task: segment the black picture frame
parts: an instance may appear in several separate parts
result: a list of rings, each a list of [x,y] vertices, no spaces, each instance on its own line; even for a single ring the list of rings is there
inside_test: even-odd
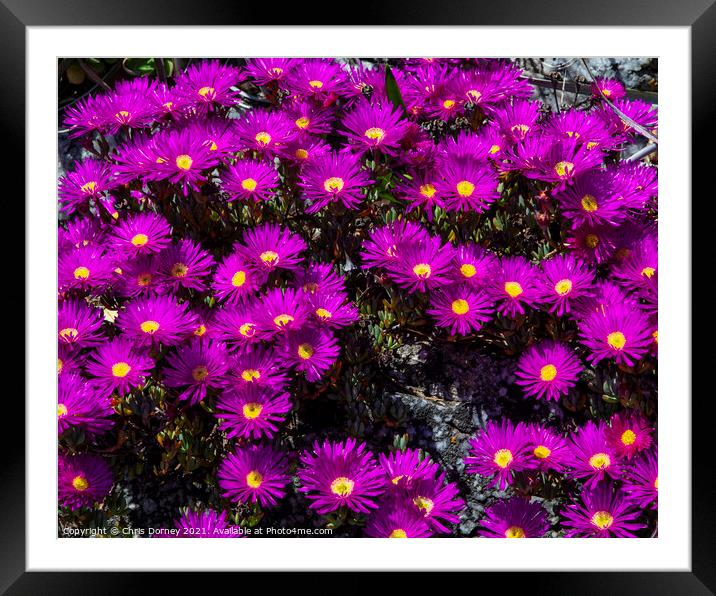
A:
[[[107,3],[94,0],[0,0],[0,54],[3,64],[0,89],[2,130],[7,154],[3,160],[6,184],[11,184],[12,192],[6,190],[5,205],[17,212],[7,217],[18,230],[33,213],[26,212],[23,204],[25,152],[25,44],[27,26],[188,25],[345,25],[620,26],[690,26],[692,39],[692,118],[693,196],[713,201],[714,191],[707,184],[710,174],[716,126],[713,114],[716,98],[714,59],[716,55],[716,6],[713,0],[685,0],[657,3],[652,0],[537,0],[530,2],[514,0],[486,3],[464,1],[430,2],[423,0],[396,0],[390,3],[364,0],[342,18],[334,1],[287,6],[214,0],[199,3],[186,0],[156,0],[150,3],[135,0]],[[522,573],[510,575],[509,592],[539,594],[716,594],[716,493],[711,439],[714,413],[710,395],[693,391],[692,410],[692,572],[598,572]],[[10,594],[125,594],[133,589],[146,594],[152,573],[33,573],[25,571],[25,417],[18,390],[5,394],[5,413],[12,398],[12,423],[4,416],[0,503],[0,591]],[[164,574],[160,576],[162,591],[206,589],[206,579],[200,574]],[[377,582],[387,589],[402,579],[359,574],[351,584],[352,589],[373,589]],[[704,245],[692,255],[714,256],[712,231],[693,229],[693,239],[704,238]],[[712,368],[712,350],[693,350],[693,372]],[[234,588],[250,590],[254,581],[264,581],[256,574],[246,574]],[[272,590],[277,589],[277,582],[296,581],[290,573],[272,577]],[[29,316],[16,292],[10,307]],[[693,223],[706,227],[708,218],[696,218]],[[15,376],[19,380],[23,364],[17,363]],[[687,203],[689,197],[665,197]],[[585,561],[585,568],[598,565],[598,561]],[[340,578],[325,578],[333,586]],[[688,396],[669,396],[687,402]],[[25,337],[18,328],[15,338]]]

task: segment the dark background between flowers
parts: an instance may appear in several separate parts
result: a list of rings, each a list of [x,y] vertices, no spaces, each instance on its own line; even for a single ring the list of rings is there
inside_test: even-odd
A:
[[[486,505],[507,494],[490,486],[490,479],[464,474],[463,457],[468,453],[468,439],[489,419],[506,418],[544,423],[567,432],[591,418],[607,418],[621,403],[639,407],[656,420],[656,376],[651,368],[621,371],[612,363],[587,368],[576,388],[559,403],[525,399],[513,382],[516,357],[532,336],[550,337],[557,319],[537,310],[512,321],[494,321],[470,337],[449,338],[424,315],[426,300],[421,296],[399,293],[360,267],[359,251],[368,229],[393,221],[404,208],[387,190],[392,172],[384,171],[359,212],[333,211],[310,216],[294,209],[285,215],[268,204],[260,204],[250,213],[235,207],[229,220],[212,219],[211,187],[180,200],[184,206],[164,212],[179,238],[192,228],[206,249],[215,250],[235,242],[253,222],[276,221],[303,235],[313,260],[335,262],[346,279],[348,292],[361,311],[361,322],[340,332],[341,356],[335,368],[318,384],[296,380],[290,390],[297,404],[281,431],[281,440],[287,449],[302,450],[316,438],[359,437],[378,453],[392,446],[421,447],[446,469],[448,480],[457,482],[466,504],[454,534],[472,536]],[[362,530],[349,518],[334,516],[327,519],[309,511],[305,498],[292,489],[279,507],[262,511],[221,500],[214,473],[227,444],[216,426],[210,398],[204,407],[176,407],[171,391],[156,385],[143,391],[135,391],[125,404],[120,424],[99,443],[99,450],[112,460],[117,484],[102,508],[92,513],[60,513],[62,527],[98,527],[114,525],[136,528],[171,528],[180,508],[195,503],[233,512],[235,523],[286,528],[335,527],[334,536],[360,536]],[[507,188],[502,197],[486,214],[448,215],[436,221],[433,229],[445,239],[478,240],[498,252],[542,258],[550,252],[563,231],[535,208],[532,189],[522,181]],[[95,93],[119,79],[137,76],[169,77],[193,59],[84,59],[59,60],[59,112],[85,95]],[[532,59],[517,60],[534,83],[535,93],[549,111],[590,102],[589,73],[580,59]],[[658,87],[657,60],[651,58],[589,59],[591,74],[623,81],[630,97],[656,103]],[[73,141],[60,129],[58,143],[59,175],[87,152],[79,140]],[[554,523],[565,500],[563,489],[557,483],[541,495]],[[529,496],[530,485],[518,482],[511,490]],[[85,437],[72,433],[61,440],[80,445]],[[576,336],[576,327],[559,330],[563,337]],[[248,90],[248,102],[258,105],[263,101]],[[641,148],[637,144],[624,150],[627,155]],[[655,519],[643,536],[653,535]],[[509,211],[499,208],[512,199]],[[242,59],[229,59],[227,63],[242,64]]]

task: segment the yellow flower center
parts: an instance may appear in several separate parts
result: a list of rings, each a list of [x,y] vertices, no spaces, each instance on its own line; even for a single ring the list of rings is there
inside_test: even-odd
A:
[[[90,271],[87,267],[81,266],[77,267],[74,271],[74,275],[75,279],[86,279],[90,276]]]
[[[215,89],[212,87],[208,86],[204,86],[198,90],[198,94],[203,97],[209,97],[207,98],[212,99],[215,97],[216,93]]]
[[[244,417],[247,419],[255,419],[259,417],[264,407],[260,404],[252,402],[244,404],[242,409]]]
[[[511,131],[519,135],[523,136],[530,130],[530,126],[525,124],[516,124],[511,127]]]
[[[657,477],[654,482],[654,487],[658,492],[658,477]]]
[[[88,194],[92,194],[94,193],[97,186],[97,183],[94,181],[89,181],[81,186],[80,188],[83,193]]]
[[[462,197],[471,197],[475,189],[475,185],[471,182],[466,180],[464,180],[457,183],[456,187],[458,194]]]
[[[421,195],[427,198],[431,198],[436,194],[436,189],[434,185],[429,183],[427,184],[421,185],[419,191]]]
[[[315,312],[318,317],[324,320],[326,320],[332,318],[332,313],[326,309],[324,308],[317,308]]]
[[[350,479],[346,477],[338,477],[331,483],[330,487],[332,492],[337,495],[341,497],[346,497],[350,495],[353,491],[355,483]]]
[[[344,180],[339,177],[330,177],[324,181],[324,189],[328,192],[332,192],[336,193],[341,191],[344,186]]]
[[[616,332],[609,333],[607,337],[607,341],[608,345],[617,350],[623,349],[626,343],[626,338],[624,334],[619,331],[614,331]]]
[[[306,117],[301,117],[295,120],[295,125],[300,129],[304,129],[308,127],[310,123],[310,120]]]
[[[654,267],[647,266],[642,269],[641,274],[643,276],[650,278],[655,274],[656,270]]]
[[[274,251],[265,251],[261,253],[260,258],[264,263],[271,264],[276,264],[279,260],[279,254]]]
[[[308,282],[303,286],[303,290],[312,294],[315,293],[318,288],[318,284],[314,282]]]
[[[571,280],[567,279],[562,279],[555,284],[554,288],[558,295],[563,296],[568,294],[572,290],[573,284]]]
[[[170,272],[172,276],[182,278],[186,276],[188,272],[188,266],[183,263],[175,263],[172,267]]]
[[[208,140],[208,146],[210,151],[216,151],[218,148],[218,146],[215,141],[211,140]]]
[[[245,369],[241,374],[242,379],[247,382],[252,382],[256,379],[259,379],[261,376],[260,371],[255,369]]]
[[[495,452],[493,461],[501,468],[505,469],[513,460],[513,456],[512,452],[508,449],[501,449]]]
[[[77,337],[79,333],[76,328],[65,328],[59,331],[59,336],[63,339],[70,341],[74,341]]]
[[[167,110],[171,110],[173,105],[173,102],[169,101],[167,103],[166,101],[163,105]]]
[[[58,404],[57,409],[57,414],[58,418],[60,418],[67,415],[68,411],[67,407],[63,404]]]
[[[242,180],[241,185],[244,190],[251,191],[255,190],[257,186],[257,182],[255,179],[251,178],[247,178],[247,179]]]
[[[254,470],[247,474],[246,479],[246,484],[250,487],[255,489],[260,487],[263,481],[263,477],[258,471]]]
[[[315,89],[319,89],[323,87],[324,85],[323,81],[317,80],[312,80],[310,81],[309,82],[309,86]]]
[[[612,525],[614,520],[613,516],[609,513],[605,511],[597,511],[591,518],[591,523],[595,526],[601,529],[608,529]]]
[[[469,304],[466,300],[462,299],[457,299],[452,302],[451,308],[454,313],[458,315],[463,315],[469,312]]]
[[[557,375],[557,368],[552,364],[547,364],[541,368],[540,373],[540,380],[547,382],[554,380]]]
[[[535,456],[540,459],[545,459],[550,456],[551,450],[547,447],[543,445],[538,445],[533,451]]]
[[[127,122],[127,121],[131,119],[131,113],[125,110],[119,110],[115,115],[115,119],[121,123]]]
[[[466,263],[460,266],[460,271],[463,276],[467,278],[472,278],[476,273],[476,269],[474,265],[469,263]]]
[[[407,533],[402,529],[398,528],[398,529],[393,530],[389,536],[389,538],[407,538]]]
[[[239,328],[239,333],[246,337],[252,337],[255,333],[255,324],[251,323],[243,323]]]
[[[131,242],[134,246],[139,247],[146,245],[149,239],[147,235],[143,233],[139,233],[132,237]]]
[[[371,127],[365,131],[364,135],[368,138],[379,142],[383,139],[386,133],[384,129],[377,127]]]
[[[413,271],[415,275],[419,278],[424,279],[429,278],[431,274],[431,265],[423,263],[419,263],[413,267]]]
[[[598,146],[599,143],[594,141],[591,141],[586,144],[587,151],[588,150],[590,150],[597,146]]]
[[[296,150],[294,154],[297,159],[305,160],[308,156],[308,152],[306,149],[300,148]]]
[[[517,282],[509,281],[504,283],[504,290],[510,297],[515,298],[523,293],[523,289],[521,285]]]
[[[399,475],[391,479],[391,482],[395,485],[397,486],[401,479],[404,478],[404,475]]]
[[[313,356],[314,352],[314,347],[307,343],[303,343],[298,346],[297,351],[299,357],[304,360],[308,360]]]
[[[113,364],[111,368],[112,375],[115,377],[120,378],[126,377],[131,370],[131,366],[126,362],[118,362]]]
[[[278,327],[284,327],[290,323],[294,321],[294,317],[288,314],[280,314],[273,319],[274,324]]]
[[[62,360],[58,358],[57,363],[57,373],[59,374],[62,372],[63,368],[63,362]]]
[[[141,323],[140,326],[141,329],[144,333],[153,334],[160,328],[159,322],[152,320],[148,320]]]
[[[283,73],[283,69],[279,67],[274,67],[268,70],[268,74],[272,75],[273,76],[279,76]]]
[[[652,334],[652,336],[654,340],[655,343],[658,344],[658,330],[655,330]]]
[[[525,533],[523,529],[517,526],[510,526],[505,532],[505,538],[525,538]]]
[[[238,271],[234,273],[231,279],[231,284],[235,287],[241,287],[245,283],[246,279],[246,273],[243,271]]]
[[[595,234],[589,234],[585,236],[585,244],[588,248],[592,249],[596,248],[599,243],[599,237]]]
[[[151,283],[152,279],[152,275],[149,273],[142,273],[137,276],[137,284],[142,287],[148,286]]]
[[[603,95],[608,98],[609,97],[612,95],[612,91],[609,89],[601,89]]]
[[[501,147],[500,145],[495,144],[493,145],[492,145],[489,151],[489,153],[493,155],[500,151]]]
[[[203,381],[209,374],[208,370],[206,366],[201,365],[194,368],[191,373],[194,380],[199,381]]]
[[[632,429],[628,429],[623,432],[620,438],[622,443],[627,446],[635,443],[637,436]]]
[[[194,335],[201,337],[202,336],[206,333],[206,329],[205,325],[201,324],[200,324],[194,332]]]
[[[190,169],[193,163],[193,160],[189,155],[183,154],[176,157],[176,164],[178,168],[185,171]]]
[[[413,503],[417,506],[419,510],[423,511],[425,516],[429,516],[434,507],[434,501],[426,497],[420,496],[414,497]]]
[[[456,104],[457,103],[453,100],[449,99],[442,102],[444,103],[442,104],[445,109],[452,109]]]
[[[271,135],[264,131],[255,134],[255,139],[258,144],[262,146],[266,146],[270,143],[272,138]]]
[[[605,453],[597,453],[590,457],[589,462],[590,466],[595,469],[600,470],[606,469],[610,466],[611,462],[609,455]]]
[[[472,89],[467,91],[466,95],[470,98],[473,103],[478,103],[482,96],[482,94],[480,91],[475,89]]]
[[[595,197],[591,195],[587,194],[582,197],[581,202],[582,207],[584,211],[588,212],[592,212],[597,211],[598,207],[598,203]]]
[[[563,178],[570,176],[574,169],[574,165],[572,162],[564,161],[560,161],[554,166],[554,170],[558,176]]]
[[[80,492],[87,490],[89,487],[89,483],[85,477],[79,475],[74,477],[72,481],[72,485],[74,489]]]

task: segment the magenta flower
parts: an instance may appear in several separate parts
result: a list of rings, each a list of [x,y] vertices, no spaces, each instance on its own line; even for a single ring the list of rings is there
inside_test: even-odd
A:
[[[635,459],[632,467],[628,468],[623,478],[623,489],[627,494],[629,499],[639,507],[656,509],[658,505],[658,455],[657,448],[656,447],[644,452]]]
[[[176,345],[192,334],[194,330],[195,316],[187,309],[187,303],[177,303],[173,297],[160,295],[143,298],[139,298],[129,303],[124,311],[118,315],[119,326],[126,334],[140,345],[149,345],[159,342],[165,345]]]
[[[225,420],[218,427],[225,431],[228,439],[238,437],[255,439],[272,438],[278,431],[278,425],[283,422],[287,413],[291,410],[292,406],[289,394],[285,392],[277,392],[271,388],[245,384],[225,391],[217,401],[215,417]]]
[[[431,238],[428,232],[419,224],[403,220],[396,220],[392,224],[374,229],[369,233],[369,237],[364,241],[361,255],[364,262],[364,267],[387,267],[397,262],[398,255],[411,244],[422,245],[430,243]]]
[[[443,471],[433,475],[414,478],[406,487],[406,495],[407,499],[423,517],[433,531],[441,533],[450,533],[451,529],[446,525],[460,522],[457,513],[464,509],[465,503],[459,496],[459,491],[455,483],[445,481],[445,475]]]
[[[586,357],[593,365],[605,359],[614,359],[617,363],[632,366],[648,352],[652,339],[648,318],[639,310],[632,307],[628,304],[614,304],[591,313],[585,320],[580,323],[580,341],[590,349],[591,353]]]
[[[291,478],[288,473],[288,464],[283,453],[270,446],[260,445],[252,445],[245,447],[241,447],[226,456],[221,463],[217,472],[218,485],[222,492],[222,497],[227,498],[234,502],[245,504],[258,503],[263,507],[274,507],[286,494],[286,485],[290,482]]]
[[[300,329],[306,322],[309,315],[308,306],[303,292],[290,288],[283,290],[279,288],[274,288],[268,291],[266,295],[261,297],[257,311],[257,316],[260,329],[268,334],[286,333]]]
[[[413,292],[424,292],[448,284],[451,265],[454,257],[454,250],[451,244],[443,245],[439,237],[430,237],[427,241],[417,244],[406,244],[397,252],[395,261],[390,262],[387,267],[392,279],[401,287]]]
[[[635,412],[621,412],[612,416],[610,424],[605,430],[605,436],[608,444],[612,447],[619,458],[631,459],[638,453],[649,448],[652,443],[652,434],[654,430],[648,421],[641,415]]]
[[[205,510],[198,512],[191,510],[187,508],[182,515],[175,523],[175,527],[179,532],[176,538],[238,538],[246,536],[240,533],[238,526],[229,525],[226,511],[221,512],[220,514],[212,510]]]
[[[212,331],[213,337],[239,349],[244,349],[262,339],[262,335],[259,331],[254,305],[250,304],[228,305],[218,310],[213,321]]]
[[[377,507],[376,500],[385,490],[385,481],[382,469],[377,466],[374,457],[367,449],[365,443],[357,443],[355,439],[350,438],[343,442],[330,442],[326,440],[322,445],[315,441],[311,450],[304,451],[300,457],[300,465],[297,474],[302,485],[299,491],[305,494],[310,502],[310,508],[315,510],[320,514],[327,514],[344,507],[358,513],[368,513]]]
[[[570,446],[566,438],[557,435],[550,430],[538,424],[530,424],[528,427],[529,434],[530,464],[529,468],[534,468],[542,472],[551,471],[559,473],[564,473],[572,457]]]
[[[517,379],[516,384],[522,386],[526,395],[541,399],[558,401],[560,397],[567,394],[570,388],[574,386],[578,379],[582,369],[580,362],[573,351],[567,345],[550,340],[546,340],[539,343],[533,344],[523,353],[518,362],[516,374]]]
[[[91,306],[84,301],[72,300],[67,300],[60,303],[58,309],[58,343],[63,344],[69,344],[79,347],[85,347],[97,345],[105,341],[102,329],[103,316],[100,310]]]
[[[400,142],[407,131],[408,123],[402,117],[401,113],[391,103],[385,104],[371,104],[367,102],[361,102],[343,118],[342,124],[347,131],[347,138],[363,152],[373,150],[389,155],[396,155],[398,151]]]
[[[104,101],[104,97],[100,95],[88,95],[65,109],[65,116],[63,122],[64,126],[70,129],[70,137],[75,138],[89,135],[104,128],[105,124]]]
[[[455,281],[459,283],[465,283],[476,289],[485,289],[493,274],[493,271],[498,264],[497,258],[477,244],[458,245],[454,258],[452,276]]]
[[[284,112],[261,110],[249,110],[244,117],[236,123],[234,130],[237,144],[240,149],[256,151],[263,155],[272,157],[282,150],[294,137],[293,124],[287,117]]]
[[[273,349],[260,346],[259,345],[237,355],[231,366],[232,381],[236,387],[247,385],[263,386],[278,391],[283,389],[287,381],[285,372],[280,366],[280,357]]]
[[[160,257],[160,273],[162,280],[172,291],[176,291],[180,288],[189,288],[200,292],[205,290],[207,285],[206,278],[211,274],[211,270],[214,265],[214,258],[206,251],[202,250],[198,244],[189,239],[185,238],[174,244],[164,251]]]
[[[298,255],[307,248],[305,241],[298,235],[273,224],[263,224],[263,225],[248,229],[243,236],[243,244],[235,246],[239,252],[247,259],[248,263],[252,264],[259,270],[270,272],[276,268],[296,271],[304,259]]]
[[[525,306],[535,306],[540,294],[539,279],[534,268],[528,260],[520,256],[502,257],[499,267],[495,269],[493,277],[487,290],[498,303],[498,312],[513,319],[517,314],[525,314]]]
[[[92,378],[90,383],[100,391],[108,395],[115,391],[120,395],[125,395],[133,388],[142,385],[151,372],[155,362],[142,351],[135,348],[133,344],[123,338],[119,337],[107,343],[100,345],[92,355],[86,366],[86,372]]]
[[[61,290],[77,288],[85,290],[95,290],[100,292],[110,285],[113,279],[115,266],[111,257],[102,248],[91,245],[83,246],[61,253],[58,258],[58,285]]]
[[[490,320],[494,311],[493,302],[484,292],[474,289],[467,284],[454,286],[448,286],[440,291],[431,294],[431,308],[426,311],[435,318],[437,326],[449,328],[451,334],[468,335],[473,332],[479,331],[484,323]]]
[[[605,149],[611,148],[615,143],[611,137],[608,127],[603,120],[592,113],[579,110],[572,108],[550,116],[542,126],[542,130],[556,139],[565,140],[570,140],[583,145],[590,151],[596,148]]]
[[[442,170],[445,180],[445,203],[448,210],[457,211],[461,210],[482,213],[488,209],[490,204],[501,196],[497,191],[498,179],[494,171],[486,165],[476,161],[472,160],[466,162],[460,161],[456,162],[450,161],[444,164]]]
[[[343,278],[334,271],[334,266],[330,263],[325,263],[311,262],[305,271],[298,272],[296,276],[296,287],[300,288],[307,294],[311,295],[336,294],[345,290],[345,283]]]
[[[295,95],[301,97],[309,97],[321,102],[325,105],[330,105],[343,91],[346,81],[346,75],[339,64],[331,59],[305,59],[300,62],[289,72],[286,82],[287,88]]]
[[[561,514],[563,518],[562,525],[568,529],[565,537],[611,538],[609,537],[628,538],[636,537],[634,532],[646,526],[636,521],[641,512],[627,499],[622,491],[614,488],[610,482],[602,482],[591,488],[585,488],[582,492],[580,499],[562,510]]]
[[[536,101],[520,100],[519,99],[512,102],[512,104],[506,103],[501,105],[493,110],[493,119],[507,137],[514,141],[519,141],[523,140],[536,124],[539,114],[541,103]]]
[[[319,326],[324,326],[331,329],[339,328],[348,326],[359,320],[359,313],[357,308],[349,301],[345,292],[340,292],[335,294],[321,293],[307,294],[307,299],[312,320]]]
[[[616,452],[608,443],[605,436],[605,427],[603,423],[596,424],[592,421],[588,421],[584,426],[571,435],[571,448],[572,458],[568,465],[573,469],[572,476],[585,479],[585,487],[593,487],[600,481],[607,477],[618,478],[621,471],[621,466],[617,460]]]
[[[213,278],[212,287],[218,300],[224,300],[231,305],[254,295],[257,289],[265,283],[267,275],[265,268],[259,269],[254,265],[249,263],[245,255],[238,251],[236,251],[226,257],[217,267]]]
[[[615,251],[615,232],[613,226],[605,225],[595,226],[585,224],[573,230],[566,243],[572,250],[576,256],[590,263],[602,264],[611,259]]]
[[[288,117],[294,124],[295,128],[294,132],[299,135],[322,135],[331,133],[335,117],[335,113],[332,109],[328,109],[316,104],[311,101],[303,101],[298,100],[284,105]]]
[[[286,365],[295,367],[297,371],[305,374],[307,380],[311,382],[319,381],[323,376],[334,364],[340,351],[336,339],[329,331],[309,327],[305,327],[297,332],[283,335],[280,346],[280,355]]]
[[[617,80],[604,77],[597,77],[592,84],[591,91],[593,96],[599,99],[603,96],[612,101],[625,97],[626,93],[624,85]]]
[[[222,178],[223,189],[230,195],[228,201],[239,200],[267,201],[273,198],[279,179],[275,168],[263,161],[239,160],[227,169]]]
[[[58,463],[58,499],[61,506],[74,510],[93,507],[104,500],[111,490],[113,483],[112,469],[105,459],[100,456],[85,454],[70,456],[60,455]]]
[[[124,297],[131,297],[155,295],[166,291],[167,287],[166,281],[160,271],[160,258],[155,254],[136,257],[126,257],[126,261],[120,263],[119,281],[116,288],[117,293]]]
[[[628,256],[620,262],[616,264],[612,271],[612,275],[616,278],[617,283],[621,284],[628,290],[647,293],[651,290],[656,291],[658,276],[658,256],[657,239],[655,235],[647,234],[630,250]]]
[[[412,504],[402,499],[393,499],[381,501],[379,508],[372,513],[366,524],[365,531],[366,536],[377,538],[426,538],[434,535],[422,513],[416,510]]]
[[[240,83],[240,75],[238,69],[232,66],[220,64],[218,60],[203,60],[190,65],[185,71],[177,74],[174,91],[178,97],[198,108],[210,108],[214,105],[228,106],[236,104],[236,92],[231,89]]]
[[[392,452],[387,455],[383,454],[379,454],[378,458],[386,476],[386,482],[390,482],[395,489],[402,489],[409,485],[415,480],[427,477],[435,477],[439,470],[439,465],[431,461],[429,457],[417,449],[407,449],[404,451],[398,451]]]
[[[484,529],[480,531],[480,536],[488,538],[542,538],[550,527],[547,517],[547,511],[538,503],[517,497],[513,497],[509,499],[497,501],[485,510],[485,517],[481,520],[481,524]]]
[[[223,386],[229,368],[227,351],[224,345],[218,342],[213,342],[209,339],[205,340],[196,338],[188,345],[179,347],[176,351],[168,355],[164,372],[165,383],[168,387],[184,389],[178,396],[178,400],[188,400],[191,405],[197,404],[204,399],[209,388],[217,389]]]
[[[149,212],[143,212],[131,216],[124,220],[115,228],[112,239],[112,244],[115,250],[127,257],[134,257],[142,254],[159,253],[171,244],[171,228],[166,220],[160,215]]]
[[[619,199],[619,189],[610,183],[610,177],[601,170],[587,172],[575,178],[573,183],[555,195],[564,215],[571,220],[573,228],[583,226],[618,225],[627,217],[628,213],[624,201]]]
[[[493,484],[502,490],[513,482],[512,473],[532,467],[529,461],[529,436],[524,423],[520,422],[515,425],[510,420],[503,420],[499,423],[489,420],[483,430],[475,437],[470,439],[471,455],[465,458],[466,469],[468,473],[479,474],[485,476],[494,476]]]
[[[585,263],[575,258],[570,254],[560,254],[541,262],[544,275],[542,282],[542,294],[541,301],[549,307],[549,311],[559,316],[570,313],[573,302],[591,295],[594,278],[594,271]]]
[[[82,246],[86,246],[90,245],[96,248],[100,248],[104,245],[106,238],[107,228],[100,220],[94,219],[82,218],[67,222],[66,228],[58,227],[58,247],[60,252],[63,253]]]
[[[153,180],[166,180],[174,184],[181,184],[184,194],[188,195],[188,187],[197,190],[207,181],[207,171],[218,165],[220,158],[217,151],[212,151],[211,147],[207,142],[206,135],[196,128],[187,128],[180,130],[171,130],[157,134],[152,140],[152,147],[149,152],[156,157],[152,165],[148,168],[147,178]]]
[[[266,86],[275,83],[281,83],[286,80],[287,75],[300,61],[296,59],[286,58],[252,58],[247,60],[245,68],[246,74],[253,78],[255,83],[260,86]]]
[[[74,373],[67,373],[59,376],[58,385],[58,402],[57,407],[58,435],[70,428],[82,429],[91,438],[96,435],[100,435],[113,427],[114,423],[110,418],[114,413],[111,401],[107,394],[100,393],[81,376]]]
[[[63,211],[68,214],[72,214],[81,206],[86,206],[90,200],[97,200],[108,191],[116,187],[110,168],[107,164],[93,159],[86,159],[78,164],[73,171],[59,178],[58,193]]]
[[[433,220],[434,207],[446,208],[445,200],[446,192],[443,182],[435,170],[420,172],[411,172],[411,179],[398,184],[395,190],[396,195],[402,199],[408,201],[408,212],[418,209],[422,209],[429,221]]]

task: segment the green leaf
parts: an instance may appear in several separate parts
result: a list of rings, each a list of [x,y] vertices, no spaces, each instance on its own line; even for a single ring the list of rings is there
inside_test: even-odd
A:
[[[386,90],[388,97],[392,102],[396,108],[401,108],[404,112],[406,109],[399,87],[390,67],[386,65],[386,72],[385,76]]]

